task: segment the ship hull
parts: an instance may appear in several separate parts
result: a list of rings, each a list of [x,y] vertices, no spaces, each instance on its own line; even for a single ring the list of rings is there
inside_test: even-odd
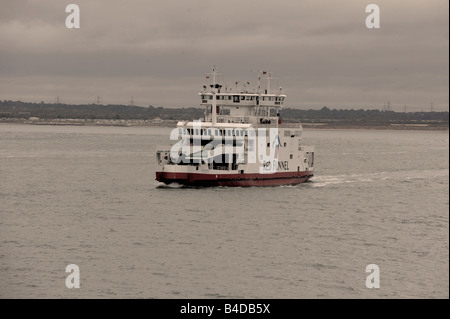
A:
[[[303,183],[309,180],[313,175],[313,171],[304,171],[302,172],[277,172],[269,174],[221,174],[199,173],[183,173],[161,172],[156,172],[156,180],[167,184],[176,183],[188,186],[212,187],[217,186],[239,187],[268,186],[293,185]]]

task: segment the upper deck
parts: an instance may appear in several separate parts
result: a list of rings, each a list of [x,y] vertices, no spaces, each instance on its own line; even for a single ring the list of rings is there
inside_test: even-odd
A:
[[[250,123],[254,125],[259,124],[268,124],[277,125],[279,121],[279,111],[284,105],[286,96],[282,91],[282,87],[272,91],[270,82],[273,78],[269,75],[263,79],[267,82],[264,89],[261,88],[261,78],[260,73],[266,74],[266,72],[258,71],[258,86],[253,90],[249,90],[245,85],[243,89],[238,89],[237,84],[235,89],[229,89],[227,85],[223,90],[223,85],[217,82],[219,75],[213,67],[212,81],[209,87],[204,84],[203,89],[199,94],[201,101],[200,105],[205,106],[205,112],[204,121],[213,123],[213,125],[217,123]]]
[[[268,94],[246,93],[241,92],[239,93],[232,93],[234,92],[224,93],[200,92],[199,94],[201,97],[201,105],[212,105],[212,101],[215,94],[216,104],[222,106],[234,106],[236,107],[245,106],[258,107],[256,106],[281,108],[284,104],[286,96],[285,94]]]

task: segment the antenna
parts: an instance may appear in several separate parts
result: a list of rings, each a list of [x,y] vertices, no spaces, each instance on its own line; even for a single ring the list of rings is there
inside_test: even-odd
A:
[[[217,67],[213,66],[212,73],[208,74],[206,74],[206,79],[210,79],[210,76],[208,75],[212,75],[212,82],[210,85],[211,88],[218,89],[220,93],[220,88],[223,86],[218,84],[219,82],[222,83],[223,83],[223,75],[216,72],[216,68]]]
[[[58,95],[56,98],[56,104],[60,104],[60,99]]]
[[[131,96],[130,106],[134,106],[134,103],[133,96]]]
[[[96,104],[101,104],[101,98],[102,97],[98,96],[96,98]]]
[[[257,89],[257,94],[261,94],[261,73],[263,74],[267,73],[265,71],[261,70],[250,70],[253,72],[257,73],[258,84]]]
[[[270,70],[269,72],[263,71],[263,75],[264,75],[268,74],[266,78],[265,78],[267,81],[267,85],[265,90],[265,94],[271,94],[271,81],[274,80],[279,80],[276,78],[272,77],[272,73]],[[275,82],[275,87],[278,87],[278,81]]]
[[[220,92],[222,85],[218,84],[217,81],[216,77],[220,75],[216,72],[216,68],[217,67],[213,66],[213,71],[211,75],[213,76],[212,83],[210,86],[212,94],[211,113],[212,111],[212,125],[216,125],[217,117],[217,100],[216,93],[220,93]],[[207,76],[207,80],[209,78],[208,74]],[[224,83],[221,81],[220,81],[220,82]]]

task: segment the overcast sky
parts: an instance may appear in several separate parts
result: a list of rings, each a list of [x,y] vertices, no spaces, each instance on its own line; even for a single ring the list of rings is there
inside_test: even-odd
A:
[[[389,100],[393,110],[404,111],[429,110],[432,101],[434,110],[449,110],[449,0],[443,0],[324,0],[254,0],[162,0],[67,0],[0,0],[0,99],[55,102],[58,95],[64,103],[93,103],[99,95],[104,104],[125,104],[130,102],[132,95],[135,104],[143,106],[185,107],[198,106],[199,100],[197,93],[205,83],[205,74],[210,72],[213,65],[223,74],[225,82],[246,81],[256,85],[256,75],[253,70],[271,71],[287,94],[286,106],[305,109],[321,107],[379,109]],[[79,5],[81,13],[81,29],[67,29],[65,7],[71,3]],[[365,7],[372,3],[379,4],[381,29],[367,29]]]

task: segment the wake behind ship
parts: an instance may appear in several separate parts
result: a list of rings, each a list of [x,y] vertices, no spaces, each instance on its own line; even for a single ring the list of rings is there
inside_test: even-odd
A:
[[[189,186],[264,186],[291,185],[305,182],[313,176],[314,148],[310,146],[303,146],[301,142],[302,127],[300,123],[283,124],[278,111],[283,107],[286,95],[282,93],[282,87],[272,91],[270,86],[272,78],[267,72],[258,72],[258,87],[254,90],[223,87],[218,80],[220,76],[214,68],[212,74],[206,78],[211,80],[209,87],[205,85],[199,95],[205,111],[203,119],[195,121],[180,121],[171,134],[171,139],[177,142],[172,146],[157,149],[157,163],[156,180],[167,184],[176,183]],[[265,88],[261,87],[261,80],[265,81]]]

